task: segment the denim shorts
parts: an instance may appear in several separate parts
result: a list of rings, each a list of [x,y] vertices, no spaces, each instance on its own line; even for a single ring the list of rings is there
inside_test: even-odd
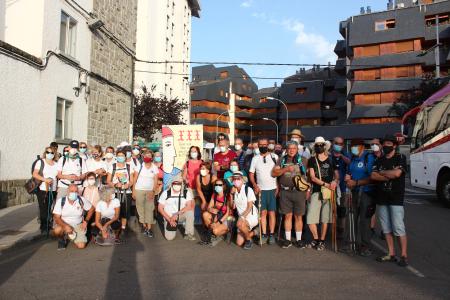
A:
[[[377,212],[380,222],[383,233],[386,234],[392,233],[396,236],[405,236],[406,232],[404,222],[404,207],[399,205],[398,206],[394,205],[377,205]]]
[[[261,193],[261,210],[274,211],[276,211],[276,199],[275,194],[276,190],[262,190]]]

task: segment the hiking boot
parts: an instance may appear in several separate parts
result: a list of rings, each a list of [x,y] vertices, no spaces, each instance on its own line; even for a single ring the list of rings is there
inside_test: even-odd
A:
[[[147,232],[147,237],[152,238],[154,237],[154,233],[153,232],[151,229],[148,229]]]
[[[315,249],[316,248],[319,242],[318,240],[313,240],[305,246],[308,248],[313,249]]]
[[[243,249],[245,250],[249,250],[252,249],[253,243],[251,240],[247,240],[244,245]]]
[[[58,245],[57,249],[58,251],[65,250],[66,250],[67,244],[67,243],[66,239],[62,238],[58,240]]]
[[[276,243],[276,240],[274,235],[272,234],[270,234],[268,239],[267,242],[268,245],[272,245]]]
[[[376,261],[381,262],[392,262],[396,263],[397,262],[397,258],[394,256],[390,256],[389,254],[385,254],[385,255],[380,256],[376,258]]]
[[[402,256],[398,262],[397,261],[398,266],[405,267],[409,265],[407,258],[407,257]]]
[[[299,240],[295,242],[294,245],[296,247],[300,249],[303,249],[307,247],[306,243],[303,240]]]
[[[285,249],[286,249],[292,246],[292,242],[289,240],[284,240],[281,245],[282,248]]]
[[[196,240],[195,236],[190,234],[188,234],[184,236],[184,238],[185,240],[194,241]]]
[[[317,244],[316,249],[317,251],[321,251],[325,250],[325,242],[323,241],[319,241]]]
[[[372,249],[367,248],[363,248],[359,253],[360,256],[367,257],[371,256],[374,253],[370,250]]]

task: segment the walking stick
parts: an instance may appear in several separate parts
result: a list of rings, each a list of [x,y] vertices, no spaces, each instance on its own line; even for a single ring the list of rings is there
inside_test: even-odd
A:
[[[335,191],[332,191],[331,196],[332,215],[332,247],[335,253],[337,253],[338,249],[337,243],[336,228],[336,195]]]
[[[258,217],[259,223],[258,221],[259,229],[259,242],[261,248],[262,246],[262,233],[261,218],[262,220],[261,213],[261,193],[259,193],[258,196],[259,199],[258,204]]]
[[[351,191],[347,193],[347,197],[349,212],[349,236],[350,248],[352,252],[352,253],[356,253],[356,240],[355,233],[354,214],[352,194],[352,193]]]
[[[51,218],[51,210],[53,199],[53,193],[52,188],[50,185],[49,190],[47,193],[48,206],[47,210],[46,231],[46,236],[48,239],[49,235],[50,229],[50,223],[49,225]]]

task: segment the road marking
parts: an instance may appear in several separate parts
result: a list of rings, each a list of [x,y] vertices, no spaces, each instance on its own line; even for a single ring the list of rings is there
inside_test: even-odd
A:
[[[435,195],[435,193],[431,191],[427,190],[419,190],[415,189],[405,188],[405,191],[411,193],[416,194],[431,195]]]
[[[412,273],[418,277],[423,278],[425,278],[425,275],[410,265],[409,265],[405,268],[407,269]],[[372,239],[372,244],[377,248],[385,253],[388,253],[388,250],[384,247],[381,245],[376,241]]]
[[[412,199],[405,199],[404,202],[408,204],[417,205],[424,205],[425,203],[424,201]]]

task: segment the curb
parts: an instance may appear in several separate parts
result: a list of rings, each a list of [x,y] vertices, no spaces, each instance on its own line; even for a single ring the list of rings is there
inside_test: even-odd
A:
[[[26,246],[36,241],[46,239],[46,235],[41,235],[39,230],[35,231],[27,234],[21,238],[8,245],[3,246],[0,246],[0,256],[4,254],[5,253],[12,251],[11,250]]]

